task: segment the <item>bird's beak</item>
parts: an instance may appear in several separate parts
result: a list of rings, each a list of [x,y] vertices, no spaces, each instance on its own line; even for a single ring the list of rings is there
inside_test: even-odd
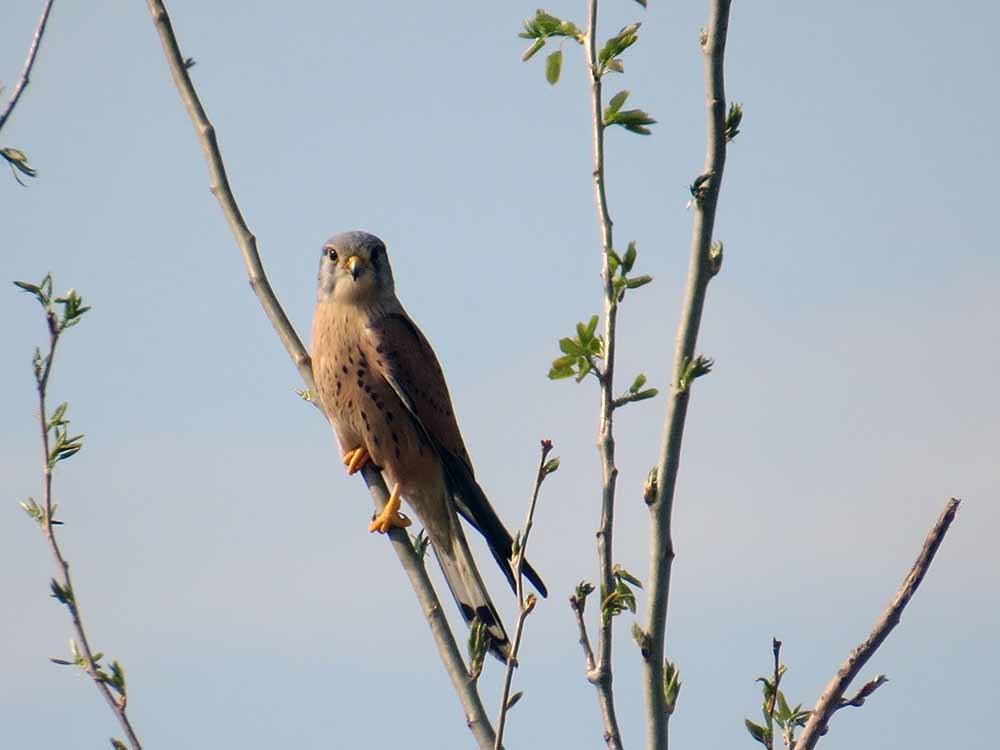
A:
[[[356,255],[352,255],[345,262],[345,268],[350,272],[352,279],[356,281],[361,272],[366,268],[367,264],[363,259]]]

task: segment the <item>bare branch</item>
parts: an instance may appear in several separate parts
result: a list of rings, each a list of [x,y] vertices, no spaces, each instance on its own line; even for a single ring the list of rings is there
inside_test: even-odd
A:
[[[825,733],[828,721],[835,711],[847,705],[853,705],[853,701],[843,702],[843,696],[849,685],[899,622],[904,609],[918,588],[933,561],[935,555],[957,513],[961,500],[952,497],[948,502],[935,524],[928,534],[918,557],[895,596],[878,620],[866,640],[854,649],[829,683],[814,708],[796,744],[796,750],[813,750],[820,736]],[[877,678],[866,686],[869,694],[882,683]],[[857,697],[864,698],[864,687]]]
[[[241,253],[253,290],[310,392],[316,393],[309,356],[268,283],[256,246],[256,241],[246,224],[230,187],[214,130],[196,93],[165,7],[161,0],[146,0],[157,30],[172,78],[199,138],[209,170],[211,191],[218,200]],[[425,569],[406,533],[400,529],[393,529],[388,536],[417,596],[426,617],[443,663],[462,704],[468,725],[480,747],[485,749],[494,747],[494,732],[479,697],[474,680],[470,679],[466,667]],[[381,511],[388,499],[388,492],[380,473],[369,464],[361,470],[377,510]]]
[[[523,566],[537,501],[541,486],[547,475],[558,469],[558,458],[550,462],[546,460],[553,447],[551,440],[542,440],[541,445],[541,454],[531,500],[524,525],[520,534],[516,539],[510,563],[514,573],[519,611],[512,647],[507,660],[505,678],[498,717],[494,750],[501,750],[507,714],[512,706],[510,694],[514,670],[518,665],[517,659],[523,634],[524,623],[537,602],[533,594],[525,598],[524,591]]]
[[[666,623],[671,569],[674,553],[671,532],[671,518],[684,428],[691,389],[685,373],[696,359],[695,350],[708,283],[718,270],[719,252],[712,253],[712,234],[726,155],[726,103],[724,85],[724,57],[731,0],[711,0],[709,22],[702,39],[706,92],[707,122],[707,146],[703,174],[696,180],[695,211],[687,285],[677,334],[670,393],[668,397],[663,439],[656,471],[656,491],[651,502],[649,596],[649,606],[646,630],[650,637],[650,650],[644,664],[643,679],[647,719],[647,747],[651,750],[665,750],[668,746],[669,713],[663,687]]]
[[[42,10],[22,72],[9,100],[0,113],[0,131],[12,113],[25,89],[30,81],[30,77],[46,27],[54,0],[47,0]]]

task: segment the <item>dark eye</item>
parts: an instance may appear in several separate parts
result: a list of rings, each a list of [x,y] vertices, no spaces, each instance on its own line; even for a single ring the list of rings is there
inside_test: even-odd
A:
[[[328,247],[324,250],[326,255],[332,262],[336,263],[338,259],[337,251],[332,247]]]
[[[383,252],[384,254],[384,247],[381,246],[377,246],[372,249],[370,256],[371,263],[374,267],[378,268]]]

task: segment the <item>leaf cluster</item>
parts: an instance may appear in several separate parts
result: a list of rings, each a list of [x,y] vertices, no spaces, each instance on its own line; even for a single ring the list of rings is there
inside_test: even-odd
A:
[[[611,618],[621,614],[627,609],[634,614],[636,610],[636,598],[631,586],[642,588],[641,581],[617,564],[612,568],[612,576],[614,580],[614,589],[608,593],[602,588],[602,621],[605,622]]]
[[[743,115],[742,104],[733,101],[730,105],[725,122],[725,138],[727,143],[732,141],[740,133],[739,128],[741,124]]]
[[[106,668],[100,663],[104,656],[102,652],[94,653],[92,659],[88,659],[84,653],[80,651],[75,639],[70,639],[71,660],[53,658],[49,659],[54,663],[63,666],[76,666],[84,672],[93,676],[98,682],[108,686],[116,694],[115,698],[120,708],[125,709],[127,702],[127,690],[124,669],[118,661],[114,661]]]
[[[635,241],[630,241],[624,254],[620,255],[613,249],[609,248],[607,252],[608,270],[611,278],[612,296],[612,304],[617,304],[623,301],[626,291],[640,288],[652,282],[653,278],[649,275],[629,276],[637,258],[637,245]]]
[[[599,378],[599,371],[596,362],[604,357],[604,341],[602,336],[596,333],[599,316],[593,315],[587,323],[580,322],[576,323],[576,336],[561,338],[558,344],[563,355],[553,360],[548,376],[552,380],[574,377],[578,384],[589,374],[593,374]]]
[[[780,687],[781,680],[787,670],[786,666],[780,663],[780,654],[781,642],[773,638],[774,672],[772,677],[759,677],[756,681],[761,683],[763,696],[762,704],[763,724],[758,724],[747,718],[744,723],[751,736],[769,750],[774,750],[774,729],[776,725],[780,731],[784,746],[790,750],[794,747],[794,738],[795,730],[804,726],[809,718],[811,711],[803,708],[801,704],[791,707]]]
[[[69,404],[63,402],[54,411],[46,424],[47,429],[52,433],[52,442],[47,459],[48,470],[52,470],[58,462],[70,458],[82,449],[83,434],[69,436],[68,431],[69,420],[64,417]]]
[[[695,379],[703,376],[709,373],[714,365],[714,360],[698,354],[694,359],[686,358],[677,387],[678,393],[684,393],[688,392]]]
[[[647,126],[658,122],[646,112],[640,109],[631,109],[625,110],[621,109],[629,95],[630,91],[624,90],[619,92],[611,98],[603,114],[603,122],[605,126],[620,125],[630,132],[642,135],[649,135],[651,132]]]
[[[519,33],[519,37],[533,40],[531,44],[522,55],[522,61],[528,61],[543,47],[549,38],[570,38],[584,45],[585,39],[583,31],[572,22],[563,20],[543,10],[539,9],[534,17],[523,22],[523,31]],[[561,73],[563,57],[561,48],[551,53],[546,59],[545,72],[547,81],[553,86],[557,83]]]
[[[71,289],[61,296],[53,298],[53,282],[51,274],[47,274],[38,285],[22,281],[13,281],[16,287],[33,295],[45,311],[52,333],[57,334],[79,322],[84,314],[90,310],[90,306],[83,305],[82,297],[77,293],[75,289]],[[53,310],[54,303],[63,307],[61,314]]]
[[[486,655],[491,639],[485,623],[476,618],[470,624],[467,644],[469,659],[469,665],[468,669],[470,679],[475,680],[481,675]]]
[[[19,173],[31,178],[37,177],[37,171],[29,165],[27,155],[18,149],[10,147],[0,148],[0,155],[8,164],[15,179],[20,185],[25,186],[25,183],[21,179]]]

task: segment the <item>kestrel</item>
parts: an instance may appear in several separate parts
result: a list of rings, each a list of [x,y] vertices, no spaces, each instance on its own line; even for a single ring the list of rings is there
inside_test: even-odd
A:
[[[515,582],[508,561],[511,555],[512,539],[475,478],[473,467],[458,427],[443,372],[426,338],[412,321],[395,295],[393,278],[384,243],[372,234],[355,231],[332,236],[324,245],[319,268],[317,299],[312,328],[312,366],[320,402],[334,429],[350,475],[370,461],[383,472],[392,491],[386,509],[372,521],[369,530],[384,533],[392,527],[407,527],[411,521],[400,513],[400,498],[406,498],[425,528],[445,577],[467,623],[477,618],[486,625],[494,654],[505,659],[509,651],[509,639],[481,578],[458,518],[459,513],[484,536],[492,553],[513,588]],[[544,597],[547,590],[535,570],[526,562],[522,571]]]

